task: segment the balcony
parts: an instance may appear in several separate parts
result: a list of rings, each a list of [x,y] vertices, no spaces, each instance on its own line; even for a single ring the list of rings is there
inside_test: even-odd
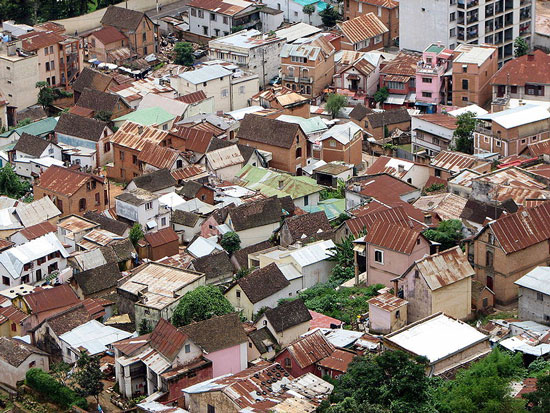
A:
[[[313,78],[311,77],[299,77],[298,80],[299,83],[313,83]]]
[[[467,30],[467,41],[472,40],[478,37],[479,33],[477,25],[476,26],[470,27]]]
[[[417,68],[416,73],[421,74],[442,75],[445,70],[446,70],[446,66],[445,66],[438,64],[434,66],[421,61],[417,63]]]
[[[483,134],[488,136],[492,136],[492,131],[490,127],[483,126],[483,125],[478,123],[475,128],[475,131],[478,133]]]
[[[524,21],[530,19],[531,19],[532,15],[531,12],[531,8],[525,8],[520,11],[520,21]]]

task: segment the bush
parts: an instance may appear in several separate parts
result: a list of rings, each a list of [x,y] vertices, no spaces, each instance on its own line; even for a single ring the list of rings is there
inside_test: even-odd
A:
[[[85,399],[77,397],[74,391],[58,382],[51,376],[49,374],[38,368],[30,368],[26,374],[26,384],[41,394],[50,401],[64,408],[68,408],[73,405],[76,405],[81,408],[87,409],[87,403]]]

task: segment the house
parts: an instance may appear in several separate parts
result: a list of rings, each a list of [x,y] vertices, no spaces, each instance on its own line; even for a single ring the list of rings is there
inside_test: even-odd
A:
[[[470,169],[478,165],[479,163],[476,157],[464,153],[447,150],[442,150],[430,161],[430,166],[434,168],[434,176],[442,179],[447,180],[452,176],[457,174],[466,169]]]
[[[170,85],[181,95],[183,95],[203,90],[208,97],[214,97],[215,110],[227,112],[243,108],[248,106],[248,99],[259,91],[259,77],[255,74],[241,71],[235,72],[220,64],[211,64],[198,67],[192,71],[185,72],[170,78]]]
[[[242,168],[244,165],[244,159],[237,145],[233,145],[227,147],[207,152],[200,162],[204,162],[207,171],[213,174],[223,181],[228,181],[234,178]]]
[[[290,0],[281,4],[274,0],[266,0],[264,3],[271,8],[281,10],[283,11],[283,17],[285,22],[296,23],[300,25],[302,21],[305,27],[297,27],[293,30],[300,32],[303,36],[298,37],[306,37],[317,32],[310,29],[313,26],[322,26],[322,21],[318,13],[324,10],[329,6],[329,3],[319,0]],[[303,12],[303,6],[310,5],[314,7],[314,12],[310,15]],[[287,38],[287,43],[294,42],[295,38]],[[286,29],[281,29],[282,31]]]
[[[128,113],[132,110],[128,103],[118,95],[116,94],[88,88],[84,88],[76,105],[70,109],[81,116],[88,117],[94,117],[98,115],[109,116],[110,119],[115,119]]]
[[[30,316],[25,321],[25,327],[29,327],[43,320],[45,316],[51,315],[54,310],[59,312],[73,306],[79,302],[78,296],[66,283],[55,287],[45,288],[35,288],[32,292],[17,294],[12,300],[12,304],[26,314]]]
[[[141,225],[145,232],[149,232],[155,229],[162,229],[169,226],[170,213],[169,209],[164,206],[160,205],[159,198],[160,196],[139,188],[132,191],[123,193],[115,197],[115,207],[118,218],[127,219],[129,224],[137,223]]]
[[[369,12],[337,24],[343,36],[341,43],[342,50],[360,51],[363,52],[382,49],[385,44],[389,44],[389,30],[374,13]]]
[[[49,197],[44,197],[44,198],[36,200],[30,203],[19,203],[15,208],[15,214],[21,223],[26,228],[47,221],[53,224],[57,223],[61,214],[61,212],[55,205]]]
[[[411,138],[412,150],[416,152],[423,151],[429,156],[433,156],[444,150],[447,150],[454,145],[454,133],[457,127],[456,118],[452,116],[441,113],[434,113],[415,116],[411,117]]]
[[[59,338],[61,345],[61,351],[63,355],[63,361],[71,364],[76,362],[80,357],[81,351],[86,351],[90,356],[101,355],[107,351],[116,341],[127,339],[134,335],[132,333],[115,328],[111,326],[107,326],[95,320],[91,320],[77,327],[60,335]]]
[[[289,345],[275,356],[274,361],[278,362],[291,376],[299,376],[309,373],[321,377],[326,375],[335,379],[346,372],[348,365],[357,354],[350,351],[335,348],[325,337],[321,331],[317,330],[301,337]]]
[[[49,371],[49,354],[36,347],[18,339],[4,337],[0,337],[0,367],[2,370],[2,383],[14,389],[17,387],[17,382],[24,380],[27,372],[30,368],[39,368],[46,372]]]
[[[452,63],[452,102],[454,107],[462,107],[474,104],[483,107],[491,98],[491,79],[498,69],[498,61],[502,56],[495,46],[485,45],[461,44],[456,47],[453,53],[455,56]]]
[[[149,93],[143,97],[138,106],[136,111],[140,111],[146,109],[156,108],[160,108],[172,115],[176,117],[184,118],[190,116],[187,112],[189,105],[183,101],[173,98],[165,97],[159,94]]]
[[[331,231],[332,228],[324,212],[323,211],[285,218],[283,223],[279,232],[280,244],[282,247],[286,247],[297,242],[302,242],[320,233]]]
[[[454,194],[468,199],[472,191],[472,182],[474,178],[479,176],[482,174],[475,170],[467,168],[457,174],[448,180],[447,183],[448,190]]]
[[[471,314],[472,290],[472,281],[475,271],[469,263],[467,257],[458,246],[417,260],[399,277],[393,280],[394,288],[398,295],[408,301],[407,314],[408,322],[414,322],[437,312],[442,312],[451,317],[458,319],[467,319]]]
[[[271,333],[277,340],[281,348],[285,347],[309,330],[311,316],[302,300],[300,298],[282,303],[276,307],[267,310],[256,320],[255,324],[256,328],[260,328],[267,327]]]
[[[195,164],[187,167],[179,168],[171,172],[173,178],[177,180],[177,185],[180,186],[187,181],[198,181],[203,180],[208,177],[208,175],[204,166]]]
[[[118,64],[122,63],[120,56],[131,57],[131,52],[123,49],[129,47],[129,40],[127,36],[121,32],[116,28],[112,26],[106,26],[94,31],[87,36],[88,54],[89,58],[101,62]]]
[[[371,136],[378,141],[389,137],[394,130],[398,129],[403,131],[407,131],[411,129],[411,117],[406,109],[402,108],[403,109],[396,109],[379,112],[366,113],[365,117],[363,119],[364,123],[362,125],[352,118],[352,120],[366,131]]]
[[[143,239],[138,242],[138,253],[141,259],[150,259],[148,260],[156,261],[167,256],[177,255],[179,252],[179,237],[171,227],[167,227],[154,232],[149,232],[145,234]]]
[[[10,304],[7,306],[0,307],[0,337],[7,337],[11,338],[16,337],[21,337],[25,335],[24,323],[28,316],[28,315],[13,305]]]
[[[72,253],[78,249],[78,244],[82,241],[84,237],[94,229],[100,226],[96,223],[77,215],[71,214],[59,220],[57,224],[57,235],[59,239],[69,252]]]
[[[402,159],[384,156],[380,156],[376,160],[365,172],[369,175],[373,175],[381,173],[386,173],[408,183],[420,188],[423,188],[428,180],[430,175],[430,167],[426,165]]]
[[[550,113],[545,107],[534,104],[528,104],[497,112],[479,116],[474,133],[474,153],[478,154],[491,153],[497,153],[503,156],[520,155],[530,144],[550,138]]]
[[[61,160],[61,148],[54,143],[45,139],[23,132],[19,138],[13,149],[15,151],[15,155],[13,159],[16,162],[25,159],[34,159],[48,157]]]
[[[113,120],[114,127],[118,128],[127,121],[135,123],[142,126],[149,126],[166,131],[171,128],[177,116],[158,106],[157,106],[135,110]]]
[[[343,9],[344,20],[349,20],[368,13],[375,13],[380,20],[388,29],[388,34],[386,39],[385,47],[393,46],[399,37],[399,2],[395,0],[391,0],[387,1],[383,0],[351,0],[346,3]]]
[[[205,3],[200,0],[194,0],[190,3],[189,22],[189,29],[193,34],[208,38],[224,36],[229,35],[234,27],[243,27],[244,29],[257,28],[260,23],[260,8],[253,3],[240,0],[229,1],[225,0],[216,0]]]
[[[485,314],[493,310],[494,304],[494,292],[492,291],[480,282],[474,279],[472,282],[472,311],[478,314]]]
[[[129,234],[129,226],[123,222],[110,218],[103,214],[90,211],[88,211],[83,215],[83,219],[84,218],[97,223],[101,229],[106,230],[121,237],[127,237]]]
[[[19,138],[23,132],[36,136],[46,138],[52,134],[54,130],[57,123],[57,118],[51,117],[47,117],[47,118],[36,121],[24,126],[14,128],[4,132],[0,134],[0,141],[2,145],[6,145],[9,143],[15,143]]]
[[[147,142],[157,145],[166,146],[165,142],[169,137],[169,132],[149,126],[143,126],[133,122],[127,121],[110,137],[113,153],[113,166],[107,167],[107,174],[109,178],[127,182],[143,173],[141,164],[138,159],[139,156]]]
[[[262,359],[266,360],[273,359],[276,353],[275,349],[278,344],[276,340],[267,327],[264,327],[259,329],[255,329],[247,333],[249,342],[248,351],[248,359],[249,363]]]
[[[383,337],[383,344],[386,349],[392,349],[404,351],[414,356],[424,356],[429,360],[427,374],[431,376],[453,377],[458,369],[490,353],[489,337],[464,322],[449,317],[442,313],[436,313]]]
[[[383,59],[378,53],[347,51],[340,51],[344,55],[337,63],[336,72],[333,76],[333,83],[337,93],[341,88],[346,92],[348,91],[356,94],[355,99],[361,99],[362,101],[359,105],[366,109],[362,104],[367,96],[372,98],[378,89],[380,65]],[[352,120],[355,116],[360,121],[365,115],[359,116],[357,111],[353,114],[349,115]],[[358,126],[363,126],[359,122]]]
[[[299,291],[292,291],[291,283],[287,279],[276,264],[272,263],[262,268],[257,269],[245,276],[237,280],[224,294],[228,301],[249,320],[252,320],[255,315],[262,309],[267,307],[274,308],[280,299],[291,297]]]
[[[45,197],[49,197],[54,203],[61,212],[63,217],[72,214],[82,213],[88,210],[102,211],[108,208],[109,202],[108,187],[105,183],[104,178],[94,175],[56,166],[51,166],[41,175],[39,180],[33,186],[34,198],[38,200]]]
[[[455,193],[438,193],[440,194],[421,196],[413,205],[414,207],[423,211],[426,213],[435,213],[441,221],[452,219],[460,219],[468,201],[468,199],[454,194]]]
[[[83,164],[84,167],[96,168],[107,164],[113,161],[113,151],[109,140],[113,132],[109,127],[107,123],[99,120],[84,117],[69,113],[62,113],[55,128],[55,135],[58,143],[86,151],[92,152],[91,165]]]
[[[452,97],[449,84],[451,79],[448,72],[451,68],[453,56],[453,51],[443,46],[441,42],[431,44],[422,52],[422,57],[418,64],[416,71],[416,96],[417,106],[424,106],[427,113],[437,113],[437,106],[441,104],[446,105],[452,103]]]
[[[281,111],[283,114],[305,118],[310,117],[310,100],[306,97],[292,91],[293,90],[281,85],[274,85],[273,87],[258,93],[251,98],[251,105],[260,106],[266,109],[271,109],[277,111]]]
[[[241,67],[246,71],[257,75],[259,79],[261,88],[264,88],[268,82],[279,74],[280,62],[280,53],[284,43],[284,39],[262,33],[254,29],[247,29],[208,41],[209,51],[209,55],[211,59],[220,59],[230,63],[234,63]]]
[[[404,105],[408,107],[413,107],[416,100],[416,72],[419,56],[412,53],[400,52],[397,57],[381,66],[380,73],[380,78],[379,82],[380,88],[386,88],[390,94],[382,106],[386,109]]]
[[[203,216],[192,212],[177,210],[172,212],[170,220],[173,228],[176,233],[181,234],[180,236],[183,242],[188,243],[198,234],[201,232],[201,226],[205,219]]]
[[[314,166],[311,171],[312,173],[312,178],[320,185],[330,186],[333,188],[337,188],[340,183],[349,181],[353,176],[354,165],[346,164],[336,161],[328,163],[324,163],[324,161],[320,161],[321,165],[319,166]],[[336,218],[343,210],[334,216],[334,214],[340,207],[338,199],[329,199],[327,200],[319,201],[318,206],[304,207],[302,209],[307,212],[314,212],[310,209],[315,209],[320,206],[324,210],[331,219]]]
[[[170,319],[181,297],[187,292],[193,290],[200,285],[205,285],[205,275],[194,271],[182,269],[158,263],[150,262],[135,269],[125,281],[117,287],[117,293],[120,297],[118,306],[121,313],[128,313],[135,317],[136,329],[143,323],[153,327],[161,318]]]
[[[400,329],[408,323],[407,301],[388,292],[376,296],[368,300],[369,308],[369,332],[380,334],[387,334]]]
[[[185,114],[184,118],[187,118],[195,116],[199,114],[207,114],[215,112],[214,105],[214,97],[207,97],[203,90],[198,90],[200,91],[193,92],[179,96],[175,99],[188,104],[186,111],[183,113]]]
[[[86,67],[85,66],[72,85],[74,101],[75,105],[78,101],[85,88],[89,88],[105,92],[112,86],[117,83],[113,77],[96,70]]]
[[[473,254],[474,267],[476,274],[475,279],[482,283],[495,293],[495,303],[502,305],[507,305],[513,303],[517,300],[517,287],[514,283],[535,267],[549,265],[547,247],[550,236],[545,221],[550,214],[550,204],[542,203],[537,206],[502,216],[498,219],[490,222],[476,235],[468,246],[468,254]]]
[[[177,183],[168,169],[161,168],[134,178],[126,187],[125,190],[130,192],[136,190],[144,190],[156,195],[161,195],[171,193],[175,191],[176,185]]]
[[[281,52],[281,71],[282,83],[285,87],[306,97],[317,99],[325,88],[331,83],[334,72],[334,56],[336,51],[334,47],[327,39],[324,35],[320,34],[311,38],[303,39],[303,42],[284,45]]]
[[[232,142],[219,139],[212,139],[208,147],[207,152],[212,152],[221,149],[230,147],[234,145],[237,147],[243,159],[243,165],[250,165],[254,166],[267,167],[269,157],[263,155],[255,148],[237,143]]]
[[[361,155],[361,151],[363,140],[363,130],[353,122],[346,122],[334,126],[323,133],[319,139],[321,143],[321,150],[320,159],[326,162],[338,161],[345,162],[350,164],[357,165],[362,162]]]
[[[519,287],[518,298],[518,316],[520,320],[529,320],[545,324],[549,324],[550,320],[550,291],[548,287],[550,285],[548,282],[550,278],[550,267],[544,266],[538,266],[516,281],[515,284]]]
[[[67,262],[68,253],[53,233],[49,233],[22,245],[12,247],[0,253],[0,272],[2,276],[2,288],[4,289],[22,284],[34,284],[44,280],[49,281],[65,273]]]
[[[207,122],[201,122],[196,124],[191,123],[184,125],[176,124],[171,131],[172,136],[176,137],[183,141],[183,144],[180,150],[184,150],[194,155],[194,159],[197,159],[206,153],[212,140],[214,139],[216,133],[224,135],[224,131]]]
[[[100,22],[103,27],[113,27],[127,37],[128,41],[128,47],[132,53],[136,54],[140,57],[146,56],[152,53],[157,53],[158,44],[156,39],[157,33],[156,27],[152,20],[143,12],[126,8],[114,6],[109,6],[105,12]]]
[[[235,271],[228,255],[225,251],[215,251],[207,255],[193,259],[190,264],[190,268],[202,273],[206,274],[206,284],[219,284],[231,281],[235,272]]]
[[[116,262],[111,262],[87,270],[75,273],[71,282],[72,285],[80,299],[103,297],[115,291],[119,280],[122,278],[120,271]]]
[[[490,81],[492,89],[492,97],[493,101],[500,98],[523,99],[527,99],[535,101],[547,101],[550,94],[550,78],[545,71],[539,69],[545,65],[548,64],[550,57],[541,50],[534,50],[533,52],[506,62],[494,75]]]

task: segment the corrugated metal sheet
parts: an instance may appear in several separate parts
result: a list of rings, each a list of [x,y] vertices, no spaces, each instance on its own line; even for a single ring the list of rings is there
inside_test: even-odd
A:
[[[143,148],[138,156],[138,160],[142,162],[153,166],[159,169],[171,169],[174,165],[177,159],[180,154],[180,152],[174,149],[168,147],[164,147],[154,143],[150,142],[146,142]]]
[[[539,266],[532,270],[528,273],[515,282],[515,284],[538,292],[542,292],[543,294],[550,295],[550,267]]]
[[[144,126],[128,121],[127,121],[109,138],[112,143],[139,151],[143,150],[146,142],[148,141],[154,144],[159,144],[169,136],[169,132],[165,131],[149,126]]]
[[[290,253],[290,256],[302,267],[327,259],[332,255],[332,251],[330,249],[335,247],[335,243],[331,240],[324,240],[326,241],[316,242],[308,245]]]
[[[536,143],[530,144],[528,145],[528,149],[530,153],[532,156],[536,156],[549,155],[550,153],[550,139],[546,139]]]
[[[377,222],[385,222],[398,223],[408,226],[411,221],[402,207],[397,207],[380,210],[378,209],[371,213],[347,220],[346,224],[353,235],[358,236],[363,231],[369,231],[372,226]]]
[[[372,298],[368,301],[369,305],[377,307],[387,311],[392,311],[397,309],[408,303],[407,301],[396,296],[390,293],[384,293]]]
[[[212,170],[216,171],[219,169],[236,165],[242,165],[244,162],[244,158],[243,158],[237,145],[227,147],[218,149],[214,151],[206,153],[206,157],[209,165]]]
[[[206,152],[212,138],[213,138],[213,134],[207,131],[199,129],[198,125],[191,126],[187,125],[177,125],[172,131],[173,134],[181,138],[186,140],[185,145],[185,149],[202,154]],[[210,125],[207,121],[206,124]]]
[[[431,290],[435,290],[472,276],[476,273],[469,263],[466,256],[463,253],[459,246],[455,247],[424,258],[416,262],[416,266],[419,272],[424,278]]]
[[[413,205],[414,207],[426,212],[436,212],[442,220],[455,219],[460,219],[461,214],[467,202],[467,199],[451,193],[423,196],[416,201]]]
[[[317,365],[325,368],[345,373],[349,364],[355,356],[356,354],[352,352],[346,351],[340,349],[336,349],[330,356],[324,358],[317,363]]]
[[[467,168],[471,168],[476,162],[476,158],[473,156],[458,152],[450,151],[442,151],[434,158],[433,158],[430,164],[433,167],[454,172],[458,172],[462,170]]]
[[[415,229],[404,227],[400,225],[387,222],[376,222],[371,228],[364,240],[369,244],[385,248],[405,254],[411,254],[413,250],[417,240],[421,233],[420,231]]]
[[[58,228],[59,227],[67,231],[72,233],[76,233],[94,228],[100,226],[96,223],[94,223],[75,215],[73,215],[62,219],[58,224]]]
[[[532,176],[521,169],[513,166],[503,169],[477,177],[473,180],[489,182],[492,184],[499,184],[518,187],[524,186],[533,189],[546,189],[546,185],[532,177]]]
[[[115,239],[119,239],[122,238],[106,230],[100,229],[94,229],[84,236],[84,239],[96,244],[103,246],[107,245]]]
[[[200,175],[206,173],[206,169],[201,165],[193,165],[183,168],[177,169],[171,172],[172,177],[178,181],[183,180]]]
[[[98,176],[93,175],[62,167],[53,165],[40,175],[40,177],[37,186],[47,191],[51,191],[57,194],[62,194],[70,197],[89,181],[94,180],[103,183],[104,179]]]
[[[62,334],[59,338],[67,343],[69,346],[78,351],[81,347],[86,349],[89,354],[93,355],[101,353],[107,350],[107,346],[122,339],[126,339],[134,334],[110,326],[106,326],[95,320],[91,320],[86,323],[81,325],[66,333]]]
[[[327,341],[323,334],[319,331],[316,332],[301,338],[288,346],[287,349],[302,369],[307,367],[332,354],[335,349],[331,343]]]

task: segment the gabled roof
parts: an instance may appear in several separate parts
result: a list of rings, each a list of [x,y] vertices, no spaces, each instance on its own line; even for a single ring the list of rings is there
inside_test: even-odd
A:
[[[375,223],[371,228],[365,238],[366,243],[371,244],[409,255],[412,253],[417,240],[421,235],[420,231],[412,228],[408,228],[401,225],[381,221]]]
[[[185,149],[202,154],[206,153],[208,147],[214,135],[212,133],[192,127],[189,127],[181,125],[176,125],[172,132],[175,135],[181,138],[186,140],[185,145]]]
[[[443,150],[437,154],[435,158],[433,158],[430,164],[433,167],[441,169],[450,171],[451,173],[455,173],[467,168],[471,168],[476,162],[476,158],[474,156],[459,152]]]
[[[418,115],[415,117],[423,121],[437,125],[446,129],[453,130],[457,129],[457,118],[444,113],[435,113],[429,114]]]
[[[475,272],[459,246],[446,250],[423,258],[415,262],[416,267],[424,279],[431,290],[436,290],[467,278],[475,276]]]
[[[0,307],[0,324],[6,322],[4,321],[9,321],[13,322],[20,323],[28,317],[28,315],[13,305],[10,305],[6,307]]]
[[[206,279],[214,279],[220,276],[226,276],[229,274],[233,274],[234,270],[228,255],[225,251],[215,251],[210,254],[202,257],[196,258],[192,261],[192,265],[195,270],[203,273],[206,275]]]
[[[528,145],[528,150],[531,155],[531,156],[535,157],[543,155],[550,155],[550,139],[547,139],[534,143]]]
[[[18,233],[25,237],[29,241],[38,238],[48,233],[55,232],[57,231],[57,227],[48,221],[46,221],[33,225],[18,231]]]
[[[509,61],[502,66],[499,71],[495,73],[491,80],[491,85],[505,85],[524,86],[528,83],[533,84],[550,84],[550,73],[545,69],[550,63],[550,56],[541,50],[534,50],[533,52],[515,59]]]
[[[135,31],[138,27],[143,18],[147,18],[146,17],[145,13],[130,9],[120,7],[112,6],[112,5],[107,8],[101,20],[101,24],[104,26],[112,26],[122,30],[130,30]]]
[[[25,295],[23,298],[29,307],[32,314],[36,314],[55,309],[72,305],[78,303],[79,301],[78,297],[68,284],[63,284],[52,288],[45,289]]]
[[[270,248],[274,246],[272,242],[268,240],[262,242],[248,246],[237,251],[233,254],[232,258],[236,260],[240,268],[248,268],[248,254],[250,254]]]
[[[103,184],[104,179],[98,176],[81,172],[66,168],[60,167],[53,165],[40,175],[39,183],[35,185],[42,189],[65,195],[70,197],[89,181],[94,180],[102,184]]]
[[[205,155],[209,166],[212,170],[216,171],[224,168],[233,166],[237,166],[241,167],[244,163],[244,159],[237,145],[233,145],[228,147],[222,148],[212,151],[207,152]]]
[[[253,331],[247,334],[250,340],[261,354],[268,353],[268,346],[276,346],[278,343],[276,339],[267,327],[263,327]]]
[[[108,127],[108,123],[91,118],[84,117],[69,113],[63,113],[59,118],[58,122],[55,128],[55,132],[58,134],[62,134],[72,136],[91,141],[96,142],[101,138],[106,127]]]
[[[389,75],[396,75],[401,76],[416,77],[416,72],[417,64],[419,59],[419,55],[405,52],[400,52],[397,57],[396,57],[385,65],[380,71],[380,74]]]
[[[237,134],[237,138],[249,141],[256,142],[283,148],[291,148],[301,128],[298,124],[285,122],[251,114],[246,114],[241,124]]]
[[[82,93],[85,88],[89,88],[102,91],[106,91],[109,85],[113,81],[112,77],[95,70],[85,67],[81,72],[78,77],[72,85],[73,90],[77,92]]]
[[[338,24],[342,32],[347,39],[353,43],[358,43],[364,40],[383,35],[389,31],[387,27],[382,22],[374,13],[370,12]]]
[[[258,269],[247,275],[237,280],[237,283],[253,305],[279,292],[290,285],[290,283],[283,274],[276,263],[272,263],[262,268]]]
[[[91,109],[95,112],[99,112],[101,111],[113,113],[115,111],[117,103],[122,100],[118,95],[97,90],[88,88],[85,88],[82,93],[77,102],[77,106],[85,108]]]
[[[150,346],[159,352],[171,361],[173,361],[183,346],[188,337],[186,334],[179,330],[163,318],[161,318],[150,335],[149,340]]]
[[[17,37],[22,41],[22,47],[24,51],[36,51],[43,48],[65,41],[65,36],[55,32],[51,31],[33,30],[33,31],[26,33]]]
[[[62,214],[59,210],[48,196],[38,199],[28,204],[20,203],[16,206],[15,211],[23,226],[28,227],[48,220]]]
[[[231,218],[232,226],[235,231],[241,231],[247,229],[254,228],[270,224],[278,223],[284,215],[281,204],[278,198],[273,197],[252,202],[245,203],[229,211],[229,215]]]
[[[300,338],[292,343],[287,348],[288,352],[291,354],[301,368],[303,369],[331,355],[335,351],[335,347],[326,339],[322,332],[319,330]]]
[[[501,203],[497,205],[482,202],[472,199],[468,199],[460,216],[460,218],[479,224],[483,224],[488,220],[496,220],[505,212],[513,213],[518,211],[518,207],[512,200],[511,202]]]
[[[328,220],[326,214],[322,211],[286,218],[283,225],[287,227],[293,240],[298,241],[306,239],[319,233],[320,232],[330,231],[332,228]]]
[[[345,225],[347,225],[352,234],[357,237],[361,232],[370,230],[373,225],[378,222],[383,222],[398,223],[407,226],[411,221],[402,207],[396,207],[376,211],[357,217],[345,221]]]
[[[74,274],[73,277],[85,296],[88,296],[94,294],[116,287],[119,280],[120,280],[121,276],[117,263],[108,263],[92,269]]]
[[[207,97],[204,91],[203,90],[198,91],[183,95],[175,99],[185,103],[190,104],[197,103],[203,100],[207,99]]]
[[[349,114],[350,118],[356,120],[360,121],[364,119],[368,113],[373,113],[373,110],[361,104],[357,104]]]
[[[544,266],[538,266],[532,270],[515,282],[515,284],[521,287],[527,288],[550,296],[550,267]]]
[[[527,104],[525,105],[503,110],[502,111],[478,116],[477,119],[494,121],[505,129],[510,129],[532,123],[550,119],[550,112],[546,107],[536,104]]]
[[[14,149],[15,150],[34,157],[39,158],[47,148],[51,142],[41,138],[24,132],[20,137],[15,146]]]
[[[267,319],[276,332],[280,333],[299,324],[307,322],[311,320],[311,316],[302,299],[298,298],[298,299],[282,303],[276,307],[268,310],[264,313]]]
[[[115,144],[138,151],[142,150],[148,140],[149,141],[155,144],[159,144],[169,136],[169,132],[149,126],[143,126],[130,121],[125,121],[114,134],[110,136],[110,141]]]
[[[154,192],[168,188],[176,185],[177,183],[173,177],[168,169],[159,169],[150,173],[142,175],[133,179],[132,181],[136,186],[136,187],[150,192]]]
[[[145,234],[144,237],[147,243],[153,248],[162,246],[174,242],[178,242],[179,238],[175,231],[170,227],[168,227],[157,231]]]
[[[392,9],[398,7],[400,3],[396,0],[359,0],[363,3],[378,6],[384,8]]]
[[[100,228],[108,231],[117,235],[121,236],[125,234],[129,227],[128,225],[120,221],[109,218],[103,214],[91,211],[87,211],[83,216],[85,218],[99,224]]]
[[[117,122],[124,121],[130,121],[143,126],[156,126],[164,124],[169,122],[175,119],[177,116],[170,113],[161,107],[156,106],[136,110],[128,113],[113,120]]]
[[[90,32],[90,36],[96,37],[99,41],[105,45],[108,45],[115,42],[125,40],[128,38],[122,33],[114,27],[108,26],[100,29],[91,33]]]
[[[202,216],[193,212],[178,210],[173,210],[171,218],[171,223],[190,227],[194,227],[201,217]]]
[[[323,133],[319,139],[321,141],[332,138],[344,145],[346,145],[352,141],[355,137],[357,133],[363,129],[353,122],[350,121],[345,123],[335,125]]]
[[[47,358],[48,358],[49,354],[37,348],[18,339],[5,337],[0,337],[0,358],[14,367],[18,367],[29,357],[34,354],[37,354]]]
[[[215,316],[209,319],[198,322],[194,322],[179,328],[179,330],[188,335],[193,342],[202,348],[205,352],[210,353],[236,346],[247,342],[247,337],[242,325],[238,313],[231,313],[220,316]]]
[[[411,118],[409,112],[404,108],[400,109],[390,110],[387,111],[366,113],[366,118],[372,128],[379,128],[387,125],[388,126],[405,122],[410,122]]]

